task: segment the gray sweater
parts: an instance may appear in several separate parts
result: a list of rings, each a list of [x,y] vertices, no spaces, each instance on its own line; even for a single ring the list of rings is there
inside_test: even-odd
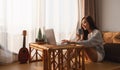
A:
[[[77,44],[84,45],[86,47],[95,47],[98,52],[102,55],[103,58],[105,55],[103,44],[103,40],[101,32],[98,30],[96,29],[94,30],[90,33],[88,35],[88,40],[84,40],[80,41],[80,39],[77,43]]]

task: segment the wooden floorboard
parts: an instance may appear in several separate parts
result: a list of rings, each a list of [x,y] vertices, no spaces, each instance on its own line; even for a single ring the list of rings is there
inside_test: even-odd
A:
[[[0,70],[43,70],[43,63],[41,62],[33,62],[29,64],[30,63],[23,64],[19,64],[19,62],[14,62],[16,63],[4,65],[0,66]],[[86,70],[120,70],[120,63],[116,63],[107,61],[103,61],[103,62],[94,63],[88,62],[85,63]]]

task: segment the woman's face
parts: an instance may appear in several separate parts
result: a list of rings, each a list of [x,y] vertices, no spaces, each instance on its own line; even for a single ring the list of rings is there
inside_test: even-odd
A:
[[[89,30],[89,23],[85,20],[87,19],[83,19],[82,22],[82,26],[84,30]]]

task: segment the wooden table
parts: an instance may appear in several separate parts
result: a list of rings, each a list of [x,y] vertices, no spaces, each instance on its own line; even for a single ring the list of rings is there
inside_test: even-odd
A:
[[[34,56],[31,56],[32,50],[34,49],[36,50],[35,55],[36,55],[36,59],[35,61],[43,60],[43,64],[44,64],[43,70],[70,70],[72,67],[73,69],[72,65],[73,67],[74,65],[74,70],[78,70],[82,69],[80,70],[85,70],[84,57],[84,50],[83,46],[79,45],[58,45],[60,46],[56,45],[43,44],[31,43],[30,43],[29,46],[30,55],[30,59],[29,62],[32,62],[32,57]],[[38,51],[41,51],[42,53],[43,54],[38,54]],[[39,60],[37,54],[41,57]]]

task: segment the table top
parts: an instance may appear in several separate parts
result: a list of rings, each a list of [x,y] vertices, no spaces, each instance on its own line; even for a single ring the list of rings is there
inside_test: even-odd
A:
[[[31,43],[30,42],[30,47],[32,48],[36,47],[34,48],[44,49],[48,50],[49,49],[64,49],[77,48],[82,48],[83,46],[82,45],[70,44],[66,44],[56,45],[44,44]]]

